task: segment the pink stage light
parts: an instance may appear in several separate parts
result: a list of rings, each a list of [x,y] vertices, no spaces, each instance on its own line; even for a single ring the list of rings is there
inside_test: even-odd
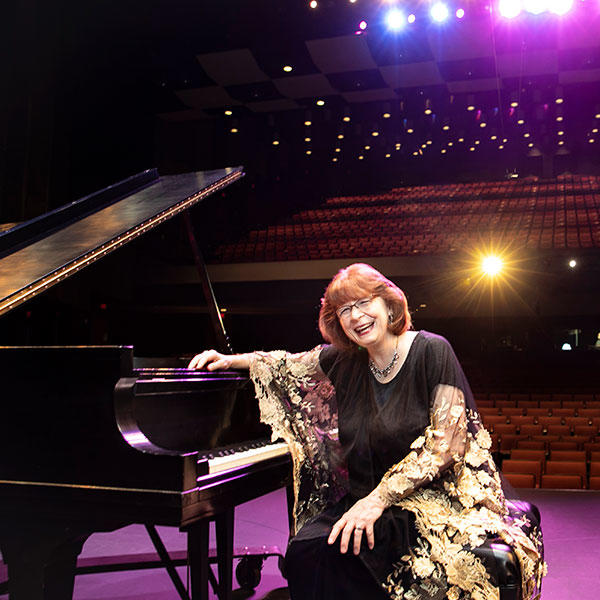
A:
[[[359,29],[364,30],[367,28],[367,22],[364,20],[362,20],[359,24]]]
[[[573,0],[548,0],[548,7],[551,12],[558,15],[564,15],[572,9],[573,5]]]
[[[464,17],[465,13],[464,9],[460,8],[456,10],[456,16],[458,19],[462,19]]]
[[[510,19],[515,17],[519,15],[522,9],[521,0],[500,0],[498,7],[501,15],[506,18]]]

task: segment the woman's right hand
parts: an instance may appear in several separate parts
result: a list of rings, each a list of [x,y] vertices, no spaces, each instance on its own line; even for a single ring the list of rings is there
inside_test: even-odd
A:
[[[207,350],[193,357],[188,366],[188,369],[194,369],[199,370],[205,367],[208,371],[219,370],[224,370],[233,368],[242,369],[249,369],[249,357],[247,354],[237,355],[229,355],[223,354],[215,350]]]

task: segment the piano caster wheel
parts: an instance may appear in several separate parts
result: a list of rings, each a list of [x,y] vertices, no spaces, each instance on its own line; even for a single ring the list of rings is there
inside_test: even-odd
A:
[[[263,558],[254,556],[245,557],[240,560],[235,571],[237,581],[241,588],[247,590],[254,590],[258,585],[261,579],[261,572],[263,564]]]

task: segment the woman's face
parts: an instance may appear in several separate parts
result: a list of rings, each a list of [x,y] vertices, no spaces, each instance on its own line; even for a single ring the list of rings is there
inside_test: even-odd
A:
[[[360,298],[339,307],[336,312],[343,331],[350,340],[363,347],[368,348],[382,342],[388,334],[389,308],[383,299],[377,295],[369,297]]]

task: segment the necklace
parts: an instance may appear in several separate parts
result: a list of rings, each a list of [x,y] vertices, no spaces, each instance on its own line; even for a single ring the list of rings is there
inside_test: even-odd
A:
[[[391,361],[388,365],[381,369],[378,368],[372,359],[369,359],[369,368],[371,372],[375,377],[379,378],[383,378],[387,377],[392,370],[398,359],[397,349],[399,338],[398,338]]]

